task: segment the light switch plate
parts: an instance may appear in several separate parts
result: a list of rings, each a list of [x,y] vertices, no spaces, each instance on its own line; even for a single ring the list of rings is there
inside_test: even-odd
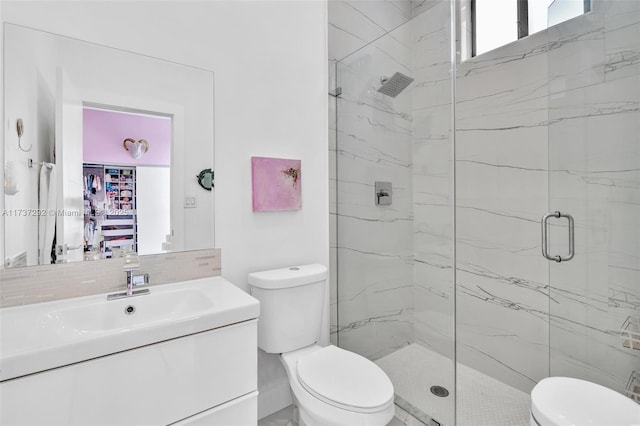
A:
[[[196,197],[192,196],[185,196],[184,207],[185,208],[196,208],[197,206]]]

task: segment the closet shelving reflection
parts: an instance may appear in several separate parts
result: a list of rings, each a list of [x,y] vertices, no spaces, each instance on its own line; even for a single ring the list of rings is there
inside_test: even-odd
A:
[[[84,164],[85,182],[85,251],[93,253],[99,252],[103,253],[103,257],[112,257],[115,251],[121,249],[137,252],[136,177],[136,167],[127,166]]]

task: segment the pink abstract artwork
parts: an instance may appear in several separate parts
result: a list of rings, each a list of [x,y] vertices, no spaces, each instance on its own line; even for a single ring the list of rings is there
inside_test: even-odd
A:
[[[252,157],[252,200],[254,212],[263,211],[279,211],[296,210],[301,209],[301,160],[258,157]]]

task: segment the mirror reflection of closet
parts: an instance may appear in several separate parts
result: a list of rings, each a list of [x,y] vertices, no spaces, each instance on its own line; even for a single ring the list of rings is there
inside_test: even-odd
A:
[[[128,246],[142,255],[214,248],[214,193],[201,190],[193,175],[214,163],[214,72],[5,23],[3,44],[5,124],[1,149],[4,154],[5,190],[0,202],[3,211],[16,212],[2,217],[5,231],[0,246],[0,269],[72,262],[112,256]],[[170,130],[170,150],[164,160],[156,161],[162,151],[158,136],[149,131],[138,132],[135,126],[111,138],[100,138],[100,150],[90,157],[83,146],[85,142],[84,115],[104,115],[133,116],[163,121]],[[128,196],[105,190],[106,170],[112,166],[120,170],[128,170],[135,179],[133,193]],[[123,223],[104,225],[115,227],[102,229],[104,216],[94,217],[101,207],[110,207],[124,220],[122,210],[136,210],[128,215],[130,233],[122,236]],[[104,120],[98,136],[110,134],[113,129]],[[129,198],[131,206],[116,205],[116,198]],[[102,171],[84,172],[84,165],[94,166]],[[91,193],[99,181],[102,192]],[[195,201],[186,206],[186,197]],[[40,213],[25,215],[24,211]],[[85,218],[85,206],[90,210]]]
[[[118,257],[131,252],[142,254],[158,253],[170,249],[170,176],[172,123],[171,117],[102,107],[83,107],[83,162],[84,254],[85,260]]]

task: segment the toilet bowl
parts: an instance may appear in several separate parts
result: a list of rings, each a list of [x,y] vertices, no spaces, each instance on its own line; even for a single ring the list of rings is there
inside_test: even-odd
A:
[[[531,393],[531,415],[530,422],[531,426],[640,426],[640,406],[632,400],[612,390],[600,385],[579,379],[564,377],[550,377],[542,380],[535,386]]]
[[[386,425],[394,416],[394,392],[392,384],[385,374],[377,365],[365,358],[351,352],[332,346],[322,347],[313,345],[299,350],[281,355],[281,360],[287,372],[293,396],[299,411],[299,423],[306,426],[369,425]]]
[[[267,353],[278,354],[286,370],[298,415],[297,420],[300,426],[385,426],[394,416],[394,390],[391,381],[377,365],[362,356],[331,345],[322,348],[319,344],[326,289],[327,268],[321,265],[313,264],[260,272],[249,274],[248,280],[251,294],[261,302],[261,312],[258,327],[258,346]]]

